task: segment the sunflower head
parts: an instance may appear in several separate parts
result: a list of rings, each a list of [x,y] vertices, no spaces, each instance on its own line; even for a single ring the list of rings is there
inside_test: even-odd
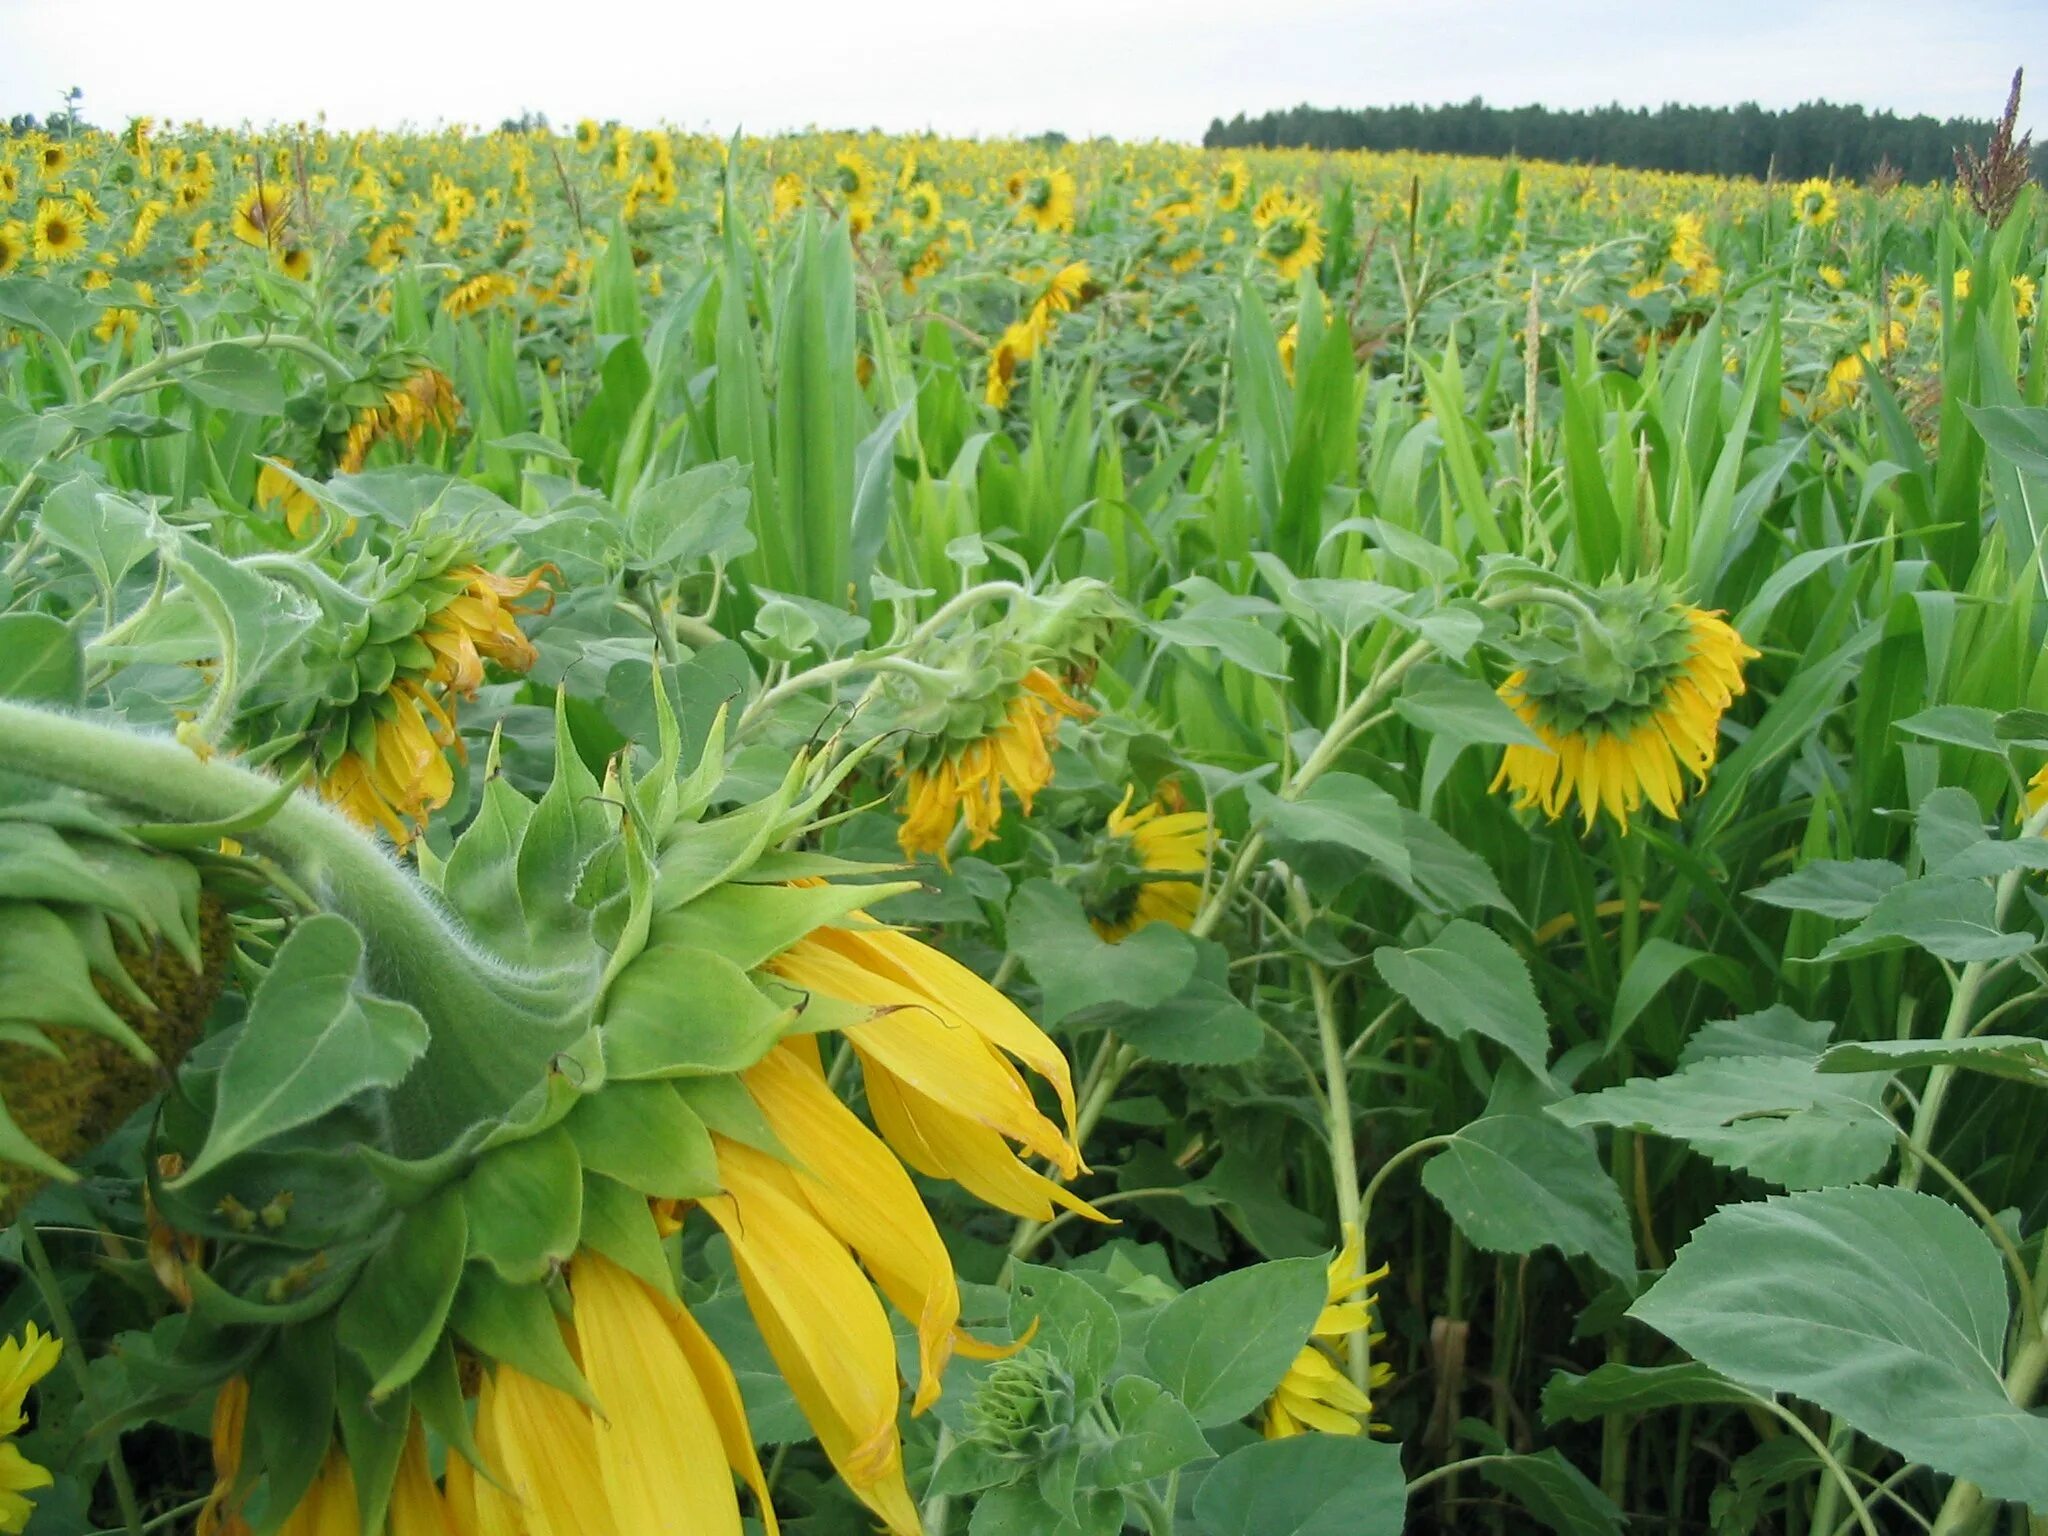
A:
[[[1802,183],[1795,189],[1793,197],[1794,214],[1799,223],[1810,228],[1819,228],[1833,222],[1839,212],[1839,202],[1831,183],[1825,178],[1813,178]]]
[[[1660,582],[1647,579],[1606,585],[1579,601],[1545,613],[1510,646],[1521,667],[1501,686],[1500,693],[1542,743],[1509,746],[1494,786],[1511,788],[1519,805],[1538,805],[1554,820],[1576,795],[1588,831],[1604,809],[1625,833],[1631,817],[1646,800],[1666,816],[1676,816],[1684,791],[1681,768],[1703,783],[1718,751],[1718,722],[1732,698],[1744,691],[1742,664],[1757,655],[1719,615],[1689,606]]]
[[[284,188],[276,183],[258,182],[247,190],[234,207],[231,223],[234,236],[244,244],[263,249],[271,249],[281,245],[284,234],[292,219],[291,201]]]
[[[995,1364],[966,1408],[967,1437],[977,1446],[1001,1460],[1037,1462],[1056,1456],[1072,1442],[1076,1433],[1077,1405],[1075,1378],[1048,1351],[1033,1346]]]
[[[86,250],[85,217],[73,202],[61,199],[45,199],[38,204],[33,227],[32,244],[37,260],[50,265],[64,264],[80,258]]]
[[[1109,817],[1073,883],[1087,915],[1100,936],[1113,943],[1150,924],[1160,921],[1184,930],[1191,928],[1201,905],[1203,871],[1207,868],[1212,839],[1212,826],[1207,813],[1182,809],[1170,791],[1133,810],[1134,785]]]
[[[1321,261],[1324,245],[1320,222],[1314,206],[1306,200],[1282,194],[1281,200],[1261,199],[1260,211],[1265,215],[1259,223],[1258,248],[1261,257],[1270,263],[1284,281],[1293,281],[1302,271]]]

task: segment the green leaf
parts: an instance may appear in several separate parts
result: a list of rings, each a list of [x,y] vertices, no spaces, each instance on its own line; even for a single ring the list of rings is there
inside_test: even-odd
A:
[[[1110,1388],[1109,1400],[1118,1438],[1083,1459],[1079,1481],[1082,1488],[1114,1488],[1152,1481],[1190,1463],[1215,1455],[1193,1414],[1177,1398],[1154,1382],[1139,1376],[1124,1376]]]
[[[262,417],[275,417],[284,414],[285,400],[282,379],[274,363],[256,349],[233,343],[224,343],[210,347],[198,368],[178,375],[178,382],[195,398],[214,407]]]
[[[1606,1045],[1610,1052],[1623,1040],[1644,1011],[1677,976],[1691,970],[1704,970],[1722,982],[1724,990],[1744,990],[1744,978],[1740,969],[1722,957],[1658,937],[1645,938],[1616,990]]]
[[[1152,1008],[1118,1012],[1107,1021],[1121,1039],[1150,1060],[1176,1065],[1224,1065],[1248,1060],[1259,1052],[1265,1041],[1265,1029],[1257,1014],[1236,998],[1228,985],[1228,953],[1221,946],[1206,940],[1193,940],[1197,953],[1195,973],[1183,990]]]
[[[1124,1525],[1125,1501],[1119,1492],[1092,1492],[1079,1497],[1071,1511],[1056,1510],[1034,1486],[1017,1486],[992,1489],[977,1501],[968,1526],[969,1536],[1118,1536]]]
[[[1635,1078],[1622,1085],[1550,1105],[1549,1112],[1567,1124],[1625,1126],[1683,1140],[1717,1163],[1791,1189],[1860,1182],[1881,1172],[1891,1157],[1897,1132],[1882,1107],[1886,1078],[1875,1072],[1847,1078],[1819,1074],[1816,1051],[1786,1048],[1764,1055],[1720,1054],[1693,1060],[1665,1078]]]
[[[1919,1067],[1950,1067],[2048,1088],[2048,1040],[2032,1037],[1982,1035],[1956,1040],[1890,1040],[1867,1042],[1846,1042],[1828,1049],[1818,1060],[1817,1070],[1822,1073],[1893,1073]]]
[[[1488,1115],[1463,1127],[1424,1167],[1421,1181],[1475,1246],[1491,1252],[1528,1253],[1549,1245],[1567,1254],[1586,1254],[1605,1271],[1627,1282],[1635,1279],[1634,1244],[1621,1194],[1599,1161],[1590,1138],[1543,1114]]]
[[[1245,786],[1254,825],[1264,827],[1274,839],[1297,843],[1324,843],[1345,847],[1362,854],[1404,879],[1411,873],[1399,801],[1371,781],[1350,773],[1330,772],[1319,778],[1296,800],[1283,799],[1255,783]]]
[[[104,595],[113,593],[124,575],[155,549],[150,515],[132,502],[82,475],[59,485],[47,495],[37,515],[37,528],[49,542],[77,556],[92,572]]]
[[[365,1378],[351,1359],[341,1359],[336,1406],[343,1444],[355,1490],[361,1536],[383,1536],[391,1494],[413,1416],[410,1392],[403,1390],[381,1400],[374,1397]]]
[[[302,921],[278,950],[271,969],[256,989],[247,1018],[219,1072],[215,1117],[200,1152],[173,1186],[185,1185],[239,1153],[285,1131],[308,1123],[362,1093],[395,1087],[427,1048],[429,1030],[418,1012],[407,1004],[365,996],[354,991],[364,952],[361,936],[345,918],[322,912]]]
[[[1896,1188],[1863,1186],[1816,1191],[1721,1208],[1701,1225],[1667,1271],[1630,1309],[1631,1317],[1663,1333],[1709,1367],[1757,1391],[1800,1395],[1911,1460],[1974,1482],[1992,1497],[2048,1508],[2048,1421],[2011,1402],[2002,1382],[2002,1360],[2010,1318],[2006,1271],[1996,1248],[1966,1213],[1937,1197]]]
[[[426,1364],[440,1338],[462,1277],[468,1235],[460,1188],[449,1188],[406,1213],[387,1244],[374,1253],[337,1311],[336,1341],[362,1361],[372,1380],[371,1396],[379,1400],[409,1382]]]
[[[1505,1046],[1539,1077],[1548,1076],[1549,1027],[1525,964],[1505,940],[1476,923],[1456,918],[1427,945],[1404,951],[1385,946],[1374,952],[1373,960],[1385,980],[1428,1022],[1454,1040],[1476,1032]]]
[[[1412,725],[1459,744],[1487,743],[1543,745],[1533,730],[1501,699],[1496,691],[1483,683],[1432,663],[1414,668],[1392,708]]]
[[[745,467],[736,460],[728,459],[701,465],[638,490],[633,496],[626,530],[635,566],[682,570],[706,559],[730,560],[750,552],[755,538],[747,526],[750,498]]]
[[[1930,875],[1887,891],[1857,927],[1833,939],[1814,959],[1819,963],[1913,944],[1955,964],[2004,959],[2033,950],[2039,940],[2030,934],[2005,932],[1998,926],[1993,889],[1983,880]]]
[[[1250,1444],[1226,1456],[1203,1478],[1194,1501],[1194,1514],[1205,1536],[1400,1536],[1406,1525],[1406,1485],[1399,1446],[1360,1437],[1305,1434]]]
[[[662,944],[643,951],[628,965],[608,991],[602,1019],[601,1035],[608,1079],[618,1081],[736,1072],[756,1063],[786,1030],[791,1021],[789,1013],[769,1001],[732,959],[708,950]]]
[[[1545,1425],[1586,1421],[1612,1413],[1639,1415],[1667,1406],[1742,1403],[1753,1402],[1755,1395],[1696,1361],[1648,1368],[1613,1362],[1579,1377],[1560,1370],[1551,1376],[1542,1393],[1541,1410]]]
[[[1886,860],[1816,860],[1747,893],[1752,899],[1780,908],[1813,912],[1840,920],[1858,921],[1867,916],[1881,898],[1906,881],[1906,870]]]
[[[273,1531],[302,1499],[325,1460],[333,1440],[336,1390],[336,1356],[332,1323],[323,1318],[298,1327],[279,1329],[249,1375],[250,1392],[245,1431],[259,1449],[267,1478],[271,1513],[263,1525]]]
[[[538,1283],[575,1254],[583,1223],[583,1174],[575,1146],[569,1134],[557,1126],[538,1135],[501,1146],[481,1157],[462,1184],[470,1257],[489,1262],[510,1283]]]
[[[1480,1477],[1509,1496],[1542,1526],[1563,1536],[1612,1536],[1624,1529],[1624,1516],[1608,1497],[1554,1447],[1529,1454],[1495,1454],[1478,1462],[1476,1469]],[[1490,1432],[1486,1443],[1498,1443],[1489,1426],[1478,1426]]]
[[[1326,1264],[1321,1258],[1294,1258],[1259,1264],[1222,1275],[1176,1297],[1156,1315],[1144,1341],[1144,1355],[1154,1377],[1180,1400],[1204,1428],[1211,1428],[1243,1418],[1260,1405],[1277,1386],[1307,1338],[1327,1299]]]
[[[1008,914],[1009,944],[1031,971],[1043,991],[1043,1021],[1050,1026],[1091,1007],[1114,1003],[1138,1010],[1153,1007],[1180,993],[1196,972],[1197,951],[1193,940],[1168,924],[1152,923],[1115,945],[1105,942],[1087,921],[1077,894],[1045,879],[1027,880],[1012,898]]]
[[[1215,651],[1235,666],[1258,676],[1284,681],[1289,678],[1287,645],[1280,637],[1251,618],[1189,612],[1174,618],[1155,621],[1149,628],[1163,646]]]
[[[1996,728],[1997,716],[1992,710],[1960,705],[1940,705],[1895,722],[1895,730],[1918,738],[2001,756],[2005,755],[2006,745],[1999,739]]]
[[[77,637],[69,627],[52,616],[36,613],[0,614],[0,697],[50,704],[77,705],[84,694],[84,656]]]
[[[1014,1337],[1023,1338],[1036,1325],[1035,1345],[1049,1351],[1074,1379],[1077,1402],[1088,1403],[1100,1394],[1122,1345],[1120,1327],[1111,1304],[1086,1282],[1062,1270],[1027,1264],[1016,1265],[1009,1321]]]
[[[695,1199],[718,1193],[721,1188],[709,1131],[670,1084],[659,1082],[613,1082],[579,1102],[564,1122],[584,1167],[654,1198]]]

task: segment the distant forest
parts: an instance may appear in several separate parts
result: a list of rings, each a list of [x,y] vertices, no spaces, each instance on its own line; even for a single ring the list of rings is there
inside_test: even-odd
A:
[[[1885,159],[1909,182],[1952,178],[1957,145],[1984,146],[1995,125],[1988,120],[1908,117],[1819,101],[1778,112],[1750,103],[1731,108],[1668,104],[1654,110],[1616,105],[1583,110],[1488,106],[1476,96],[1465,103],[1334,109],[1305,106],[1213,122],[1202,140],[1207,147],[1291,147],[1414,151],[1613,165],[1627,168],[1788,180],[1827,175],[1863,180]],[[2033,151],[2035,177],[2048,181],[2048,144]]]

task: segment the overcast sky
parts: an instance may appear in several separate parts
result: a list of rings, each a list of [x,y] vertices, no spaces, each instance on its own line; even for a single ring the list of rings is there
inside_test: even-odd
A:
[[[1795,103],[1817,98],[1944,116],[1995,117],[2015,66],[2029,65],[2037,86],[2024,118],[2040,137],[2048,119],[2048,0],[1479,0],[1017,0],[1001,8],[972,0],[411,0],[0,0],[0,115],[51,109],[66,86],[81,86],[87,118],[114,127],[131,113],[229,124],[325,118],[336,127],[492,122],[534,108],[562,125],[582,117],[763,133],[812,125],[996,136],[1057,129],[1068,134],[1197,140],[1211,117],[1309,102],[1332,106],[1484,98],[1495,104]]]

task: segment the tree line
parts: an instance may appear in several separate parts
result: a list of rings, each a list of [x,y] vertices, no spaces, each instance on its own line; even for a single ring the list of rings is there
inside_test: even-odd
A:
[[[1476,96],[1463,103],[1330,109],[1308,106],[1212,121],[1202,141],[1209,147],[1283,147],[1412,151],[1592,164],[1735,177],[1794,179],[1828,175],[1863,180],[1885,162],[1909,182],[1952,178],[1955,149],[1965,143],[1983,146],[1995,126],[1990,120],[1901,115],[1817,101],[1784,110],[1767,110],[1752,102],[1732,108],[1669,104],[1653,109],[1617,105],[1560,111],[1539,106],[1494,107]],[[2035,177],[2048,180],[2048,144],[2032,151]]]

